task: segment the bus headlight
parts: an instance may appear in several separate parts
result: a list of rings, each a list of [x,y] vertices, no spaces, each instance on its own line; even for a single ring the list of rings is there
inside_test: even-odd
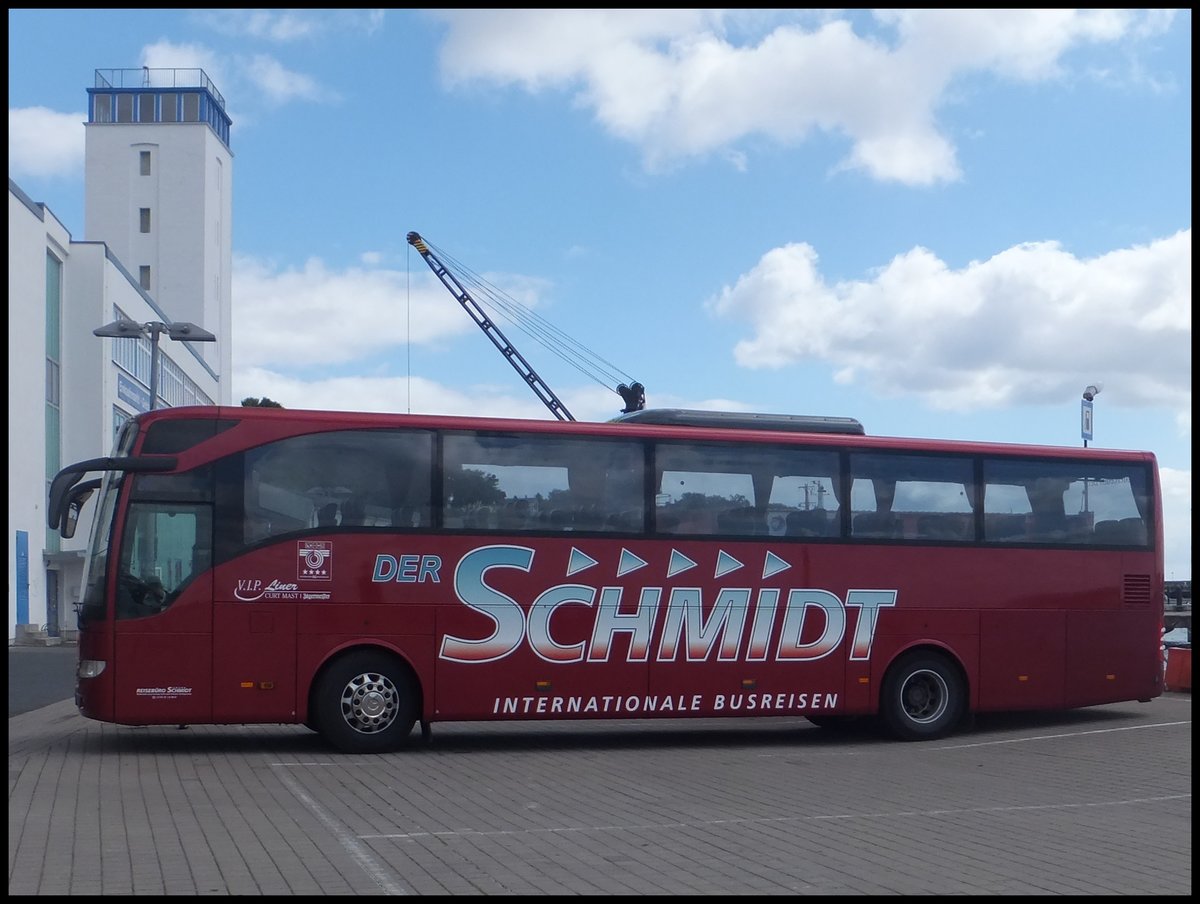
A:
[[[106,666],[106,661],[90,660],[81,660],[78,665],[77,670],[77,677],[82,678],[94,678],[100,675],[104,670]]]

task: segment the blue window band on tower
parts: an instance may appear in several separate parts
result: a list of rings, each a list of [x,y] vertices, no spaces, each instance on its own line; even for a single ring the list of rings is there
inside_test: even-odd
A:
[[[224,98],[202,69],[155,69],[144,67],[140,69],[95,70],[96,87],[88,89],[89,99],[88,122],[92,124],[152,123],[207,123],[229,148],[231,118],[226,114]]]

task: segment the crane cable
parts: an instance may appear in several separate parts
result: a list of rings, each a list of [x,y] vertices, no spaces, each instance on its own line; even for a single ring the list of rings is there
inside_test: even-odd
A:
[[[422,237],[422,241],[446,264],[451,265],[456,276],[479,306],[493,316],[510,324],[582,374],[610,390],[620,393],[615,384],[636,382],[631,376],[556,326],[523,303],[508,295],[442,249]]]

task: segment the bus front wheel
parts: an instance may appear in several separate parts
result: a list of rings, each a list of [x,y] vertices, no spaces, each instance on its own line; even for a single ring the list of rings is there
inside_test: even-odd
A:
[[[398,749],[411,732],[417,717],[416,694],[407,670],[395,657],[377,650],[361,650],[346,655],[332,664],[320,680],[314,700],[314,724],[322,736],[335,747],[347,753],[382,753]]]
[[[889,670],[884,683],[881,701],[881,713],[890,733],[903,740],[930,740],[942,737],[949,733],[961,719],[966,709],[966,692],[965,683],[956,667],[946,657],[930,652],[917,652],[904,657]]]

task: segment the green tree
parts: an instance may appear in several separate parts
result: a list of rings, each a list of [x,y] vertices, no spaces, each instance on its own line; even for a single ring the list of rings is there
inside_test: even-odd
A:
[[[266,397],[257,398],[253,397],[246,397],[241,402],[241,406],[246,407],[283,408],[283,405]]]
[[[497,504],[506,500],[506,493],[498,487],[498,476],[471,468],[464,468],[459,471],[451,471],[446,474],[445,483],[447,495],[455,507],[468,507],[474,505],[488,505]]]

